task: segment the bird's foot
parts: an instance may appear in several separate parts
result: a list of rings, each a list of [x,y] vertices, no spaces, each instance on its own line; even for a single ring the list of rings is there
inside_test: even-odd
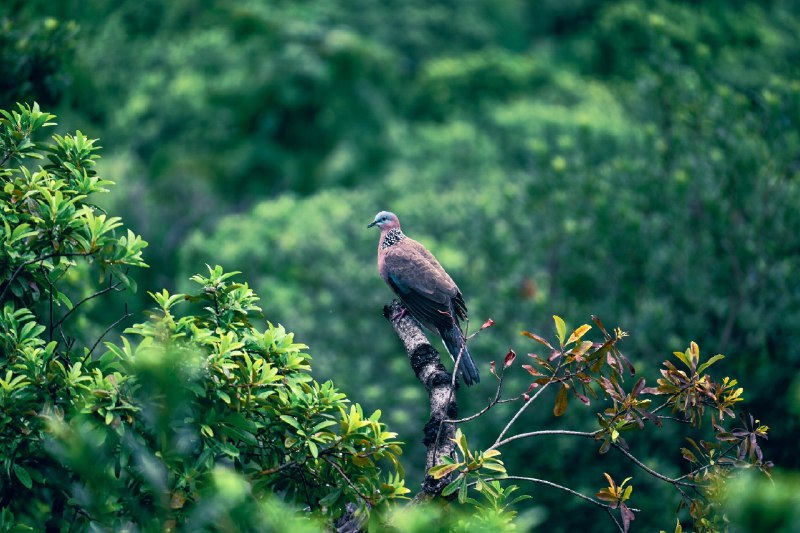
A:
[[[404,317],[408,312],[407,308],[403,307],[401,310],[394,314],[391,318],[392,321],[397,321]]]

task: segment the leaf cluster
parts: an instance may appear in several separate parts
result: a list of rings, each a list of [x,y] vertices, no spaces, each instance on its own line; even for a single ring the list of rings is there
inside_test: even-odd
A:
[[[141,253],[146,243],[91,201],[111,183],[96,176],[96,142],[80,133],[55,137],[41,145],[34,136],[54,118],[34,105],[0,113],[0,153],[4,158],[0,211],[5,231],[1,243],[0,389],[0,528],[142,528],[174,529],[283,527],[291,523],[300,530],[317,530],[322,523],[332,523],[354,504],[363,516],[408,493],[399,459],[401,444],[380,419],[380,410],[368,415],[329,382],[314,381],[306,348],[282,327],[263,322],[257,294],[220,267],[209,267],[207,274],[192,276],[196,289],[189,294],[149,293],[156,305],[148,321],[129,327],[119,343],[102,342],[105,332],[89,346],[65,335],[63,324],[82,319],[83,304],[123,285],[136,288],[126,269],[145,265]],[[79,263],[96,267],[109,284],[73,304],[64,288]],[[47,158],[48,164],[34,168],[29,163]],[[293,505],[305,507],[308,512],[296,515]],[[269,516],[283,516],[281,524]]]
[[[39,145],[34,138],[41,129],[52,125],[54,116],[40,111],[38,105],[20,105],[17,111],[0,111],[0,192],[2,232],[0,239],[0,303],[13,302],[19,306],[29,306],[49,297],[71,309],[73,305],[67,295],[58,290],[58,283],[81,257],[100,266],[101,272],[115,277],[128,286],[136,288],[126,273],[130,266],[143,267],[142,251],[148,244],[130,230],[118,237],[117,231],[122,225],[120,218],[107,216],[91,201],[91,195],[106,192],[111,182],[98,177],[94,168],[97,158],[95,140],[89,139],[79,131],[72,135],[54,135],[52,143]],[[31,160],[46,159],[50,163],[32,168],[29,164]]]

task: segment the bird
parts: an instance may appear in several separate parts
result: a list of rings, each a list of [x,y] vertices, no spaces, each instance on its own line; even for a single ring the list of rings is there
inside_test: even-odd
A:
[[[378,247],[378,267],[380,275],[402,302],[413,317],[430,330],[439,335],[453,360],[458,362],[460,356],[459,370],[466,386],[470,386],[480,381],[479,373],[467,348],[460,321],[467,319],[467,308],[461,291],[434,256],[420,243],[408,237],[402,232],[398,218],[393,212],[381,211],[367,227],[377,226],[381,231]],[[405,314],[401,312],[395,319]]]

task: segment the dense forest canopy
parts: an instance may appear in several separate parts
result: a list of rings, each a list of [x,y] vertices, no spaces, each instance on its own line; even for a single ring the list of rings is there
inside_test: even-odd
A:
[[[522,354],[532,350],[520,330],[552,331],[552,314],[559,314],[573,329],[596,315],[631,333],[620,347],[648,383],[655,383],[662,361],[696,340],[706,354],[726,353],[714,370],[737,378],[745,390],[746,407],[772,429],[763,448],[780,469],[800,469],[795,449],[800,423],[800,287],[795,281],[800,252],[800,3],[794,0],[746,1],[635,0],[287,1],[10,1],[0,6],[0,110],[34,102],[58,116],[58,134],[81,130],[104,146],[96,172],[117,184],[95,202],[150,243],[141,255],[150,268],[119,271],[139,292],[115,292],[88,301],[69,334],[89,346],[119,317],[132,314],[105,336],[116,344],[125,328],[144,321],[153,303],[147,291],[194,294],[197,282],[189,279],[208,264],[239,272],[261,298],[257,305],[272,324],[281,324],[309,346],[316,382],[332,381],[368,413],[383,410],[381,419],[404,443],[405,486],[414,488],[422,479],[420,429],[427,417],[428,403],[380,309],[393,297],[376,274],[376,235],[365,228],[376,212],[387,208],[400,215],[405,233],[427,245],[458,283],[469,305],[473,333],[490,316],[496,324],[470,342],[482,375],[511,348]],[[592,494],[603,472],[630,470],[625,457],[602,456],[580,442],[550,440],[503,450],[508,472],[524,467]],[[585,528],[603,514],[577,512],[585,503],[549,491],[522,487],[533,496],[521,518],[551,531]],[[671,529],[678,500],[645,478],[637,480],[638,529]],[[638,435],[631,448],[673,477],[686,473],[680,451],[684,432]],[[488,448],[516,407],[503,403],[468,432],[471,446]],[[93,294],[97,273],[79,265],[61,280],[72,302]],[[487,382],[458,393],[461,413],[479,411],[495,391]],[[590,410],[573,405],[560,421],[587,432],[598,428]],[[551,407],[527,410],[520,422],[533,429],[555,422]],[[528,375],[508,375],[507,388],[526,390]]]

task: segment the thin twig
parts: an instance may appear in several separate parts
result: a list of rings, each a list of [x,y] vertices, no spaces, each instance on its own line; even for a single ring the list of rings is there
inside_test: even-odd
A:
[[[120,281],[110,286],[82,299],[77,303],[59,320],[52,326],[54,328],[59,326],[79,307],[86,302],[118,288],[123,283]]]
[[[80,256],[85,257],[93,254],[97,252],[71,252],[63,253],[56,252],[47,254],[25,262],[20,265],[13,273],[11,277],[7,280],[6,285],[0,295],[0,302],[4,301],[7,292],[16,278],[26,266],[55,257],[67,257]]]
[[[500,442],[513,424],[522,414],[538,397],[553,381],[552,379],[547,382],[532,396],[523,405],[506,425],[497,438],[494,444],[488,449],[495,449],[498,442]],[[559,362],[551,377],[555,377],[563,362],[564,358],[562,356]]]
[[[622,526],[613,515],[611,512],[612,509],[610,505],[601,502],[567,487],[558,484],[550,481],[531,477],[517,476],[508,476],[501,478],[493,478],[487,479],[484,481],[507,480],[511,479],[525,481],[546,485],[566,492],[572,495],[580,498],[606,510],[614,521],[620,531],[624,531]],[[641,509],[629,508],[632,512],[639,512]]]
[[[125,307],[124,315],[119,319],[109,326],[101,335],[94,344],[90,350],[84,357],[82,360],[82,365],[86,363],[86,361],[91,355],[95,349],[108,332],[112,330],[116,326],[124,320],[132,316],[132,314],[128,312],[128,307],[126,302]]]
[[[654,470],[647,466],[623,447],[617,443],[613,443],[611,444],[638,466],[653,476],[666,482],[676,486],[680,485],[688,487],[693,487],[693,484],[680,481],[679,480],[670,478]]]
[[[656,415],[658,419],[663,420],[671,420],[684,424],[689,424],[692,422],[689,420],[677,417],[662,415]]]
[[[254,475],[269,475],[280,472],[284,470],[298,465],[297,461],[289,461],[291,462],[284,463],[276,467],[259,471]]]
[[[675,481],[680,481],[689,477],[695,474],[703,471],[713,466],[717,466],[718,463],[714,465],[710,464],[698,468],[690,472],[679,477],[675,478]],[[721,454],[720,453],[720,457],[725,457],[731,451],[738,446],[739,442],[733,444]]]
[[[341,467],[337,464],[326,457],[321,457],[328,463],[335,468],[355,492],[369,505],[373,505],[372,500],[363,494],[359,488],[352,482]]]
[[[495,449],[503,445],[518,439],[541,436],[553,435],[574,436],[593,438],[602,432],[601,430],[590,432],[585,432],[566,430],[543,430],[518,434],[497,442],[489,449]],[[694,487],[694,484],[683,482],[682,479],[686,478],[689,474],[674,479],[666,476],[650,468],[623,447],[617,443],[612,443],[614,447],[645,471],[655,477],[673,485],[682,493],[683,493],[679,486]]]
[[[498,448],[510,442],[524,438],[552,435],[581,436],[580,437],[594,438],[597,434],[601,433],[601,429],[593,432],[586,432],[567,430],[541,430],[537,431],[517,434],[495,443],[490,449]]]
[[[48,282],[49,309],[49,323],[50,325],[48,329],[48,341],[52,343],[54,330],[53,321],[54,311],[53,307],[53,303],[54,298],[53,293],[53,283],[49,281],[49,277],[45,276]]]
[[[478,412],[470,416],[464,418],[453,420],[443,420],[443,424],[444,422],[457,424],[473,420],[481,416],[489,410],[495,405],[499,403],[504,403],[511,400],[500,400],[504,380],[503,379],[505,371],[505,367],[502,368],[495,396],[489,403],[489,404]],[[519,397],[513,399],[519,399]]]

